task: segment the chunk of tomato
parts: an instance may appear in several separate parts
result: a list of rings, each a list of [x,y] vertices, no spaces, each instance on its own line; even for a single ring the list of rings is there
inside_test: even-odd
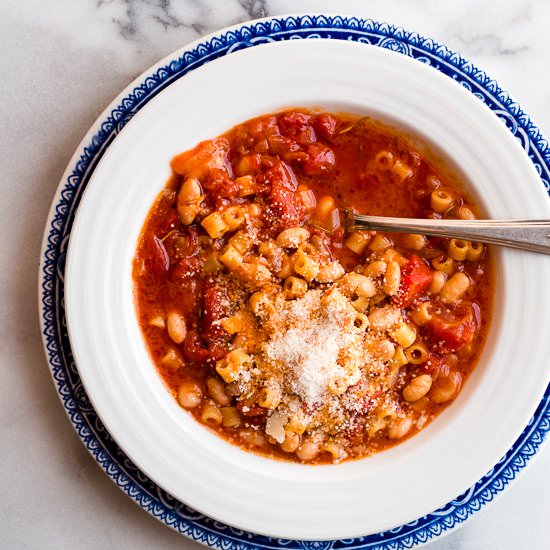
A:
[[[307,175],[316,175],[330,172],[334,167],[336,161],[334,153],[332,149],[321,143],[317,142],[308,146],[307,151],[307,158],[303,165],[304,173]]]
[[[480,310],[477,304],[463,304],[454,311],[442,311],[437,313],[433,313],[431,321],[427,324],[427,328],[432,332],[437,342],[437,346],[441,352],[447,353],[456,351],[473,341],[478,329],[479,325]]]
[[[405,308],[409,306],[426,292],[432,281],[433,277],[433,272],[420,257],[416,255],[412,255],[408,262],[402,270],[400,288],[396,295],[392,297],[392,302],[399,307]]]
[[[291,168],[285,162],[278,162],[275,166],[266,173],[266,175],[271,187],[269,194],[271,205],[270,205],[275,221],[285,227],[292,227],[298,225],[303,215],[304,210],[301,202],[296,195],[297,181]]]
[[[206,279],[203,285],[203,310],[202,325],[204,338],[209,339],[214,339],[226,334],[219,324],[219,320],[230,315],[230,304],[226,288],[220,284]]]
[[[196,256],[192,256],[179,259],[176,264],[172,265],[170,272],[170,278],[172,281],[181,283],[186,280],[192,280],[196,279],[202,266],[202,262],[200,258]]]
[[[230,148],[229,141],[225,138],[218,138],[202,142],[196,146],[193,150],[185,152],[174,157],[171,162],[171,168],[176,174],[188,177],[196,177],[202,180],[209,175],[212,170],[222,170],[230,179],[232,176],[232,168],[228,158],[228,152]]]
[[[200,363],[198,364],[206,363],[210,357],[210,352],[204,346],[199,334],[197,330],[193,329],[188,331],[183,344],[183,352],[186,360],[192,363]]]
[[[149,241],[143,251],[143,261],[146,268],[148,270],[157,277],[165,275],[170,268],[170,258],[162,240],[156,236],[153,236]]]
[[[337,121],[332,115],[328,114],[320,114],[315,117],[314,122],[314,127],[317,133],[322,137],[326,139],[330,139],[335,136],[337,125]]]
[[[279,118],[279,127],[282,134],[289,137],[296,138],[298,134],[304,131],[306,127],[311,125],[312,117],[306,113],[292,112],[283,113]]]

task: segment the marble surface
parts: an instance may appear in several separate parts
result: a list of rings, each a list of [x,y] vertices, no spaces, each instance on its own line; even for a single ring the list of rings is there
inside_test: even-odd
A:
[[[0,87],[1,93],[0,236],[0,549],[76,548],[81,549],[124,548],[199,548],[195,544],[174,533],[133,504],[99,469],[73,431],[56,396],[42,350],[37,317],[37,269],[41,238],[49,203],[67,162],[84,133],[112,98],[147,67],[175,49],[203,35],[228,25],[267,15],[310,11],[354,14],[391,22],[432,37],[459,51],[499,81],[523,106],[548,136],[550,132],[550,37],[547,31],[550,20],[549,0],[448,0],[363,0],[359,1],[225,0],[92,0],[44,2],[27,0],[3,0],[0,4]],[[513,487],[465,526],[429,546],[430,550],[546,549],[550,547],[550,447],[546,448]]]

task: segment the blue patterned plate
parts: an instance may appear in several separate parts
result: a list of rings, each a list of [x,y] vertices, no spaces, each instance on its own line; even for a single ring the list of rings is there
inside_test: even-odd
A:
[[[57,191],[46,227],[41,260],[41,321],[46,352],[59,395],[74,426],[86,446],[109,477],[143,508],[167,525],[195,540],[215,548],[365,548],[388,549],[409,548],[437,537],[462,523],[499,493],[514,479],[540,447],[550,428],[550,385],[532,419],[512,447],[493,469],[462,495],[430,514],[392,530],[354,539],[319,542],[284,540],[261,536],[224,525],[194,511],[165,492],[139,470],[126,456],[107,432],[93,408],[82,385],[73,358],[67,333],[63,296],[64,288],[65,255],[75,213],[83,193],[97,164],[112,141],[135,113],[151,99],[177,79],[210,61],[259,44],[292,39],[323,38],[354,41],[392,50],[426,63],[458,82],[482,101],[500,117],[528,154],[550,194],[550,150],[544,137],[519,106],[486,75],[457,54],[430,40],[391,26],[361,19],[318,15],[272,18],[232,28],[203,39],[163,61],[140,77],[116,99],[86,136],[73,157]]]

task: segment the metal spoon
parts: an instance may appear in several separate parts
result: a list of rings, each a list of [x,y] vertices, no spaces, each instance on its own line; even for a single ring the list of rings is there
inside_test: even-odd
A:
[[[345,211],[346,231],[371,230],[405,233],[412,233],[433,236],[447,237],[467,240],[489,244],[493,244],[541,253],[550,254],[550,220],[481,220],[421,219],[367,216]]]

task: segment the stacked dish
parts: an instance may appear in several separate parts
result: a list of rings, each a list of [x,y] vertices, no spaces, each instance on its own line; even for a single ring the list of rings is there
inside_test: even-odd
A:
[[[136,315],[131,266],[147,212],[170,176],[171,158],[253,117],[295,106],[374,117],[414,135],[458,174],[483,212],[490,218],[550,218],[548,146],[536,128],[496,84],[451,51],[396,28],[351,18],[307,16],[265,20],[220,32],[173,54],[143,75],[117,98],[86,136],[69,165],[54,202],[45,235],[41,274],[41,308],[46,350],[62,401],[81,437],[105,471],[143,507],[177,530],[211,546],[308,546],[307,540],[322,540],[332,547],[398,547],[427,541],[463,521],[512,480],[540,444],[549,427],[547,341],[532,341],[524,329],[526,318],[542,335],[550,331],[550,323],[542,309],[550,267],[546,257],[512,251],[494,250],[495,298],[492,320],[478,365],[453,403],[417,435],[388,450],[361,460],[318,466],[271,460],[234,447],[197,423],[170,395],[150,360]]]

